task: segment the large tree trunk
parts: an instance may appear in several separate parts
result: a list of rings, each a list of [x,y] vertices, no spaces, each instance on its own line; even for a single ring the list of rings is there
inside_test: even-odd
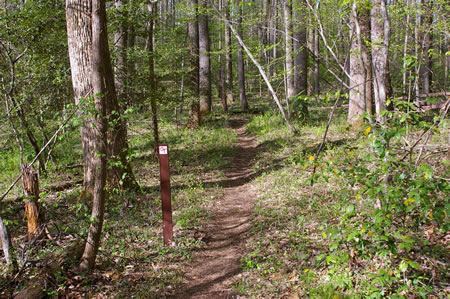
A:
[[[107,33],[105,0],[92,0],[92,61],[91,59],[92,67],[91,78],[94,97],[94,103],[97,113],[93,118],[95,125],[93,130],[92,141],[94,145],[95,154],[93,163],[95,167],[93,197],[93,204],[91,216],[91,222],[87,239],[81,260],[80,269],[91,269],[94,267],[97,253],[100,242],[104,215],[106,174],[106,151],[107,129],[106,109],[107,99],[115,96],[114,84],[110,84],[108,77],[113,78],[112,68],[108,67],[109,54]]]
[[[296,95],[294,84],[293,57],[292,53],[293,47],[292,37],[291,14],[291,8],[289,0],[284,0],[283,4],[284,14],[285,48],[285,56],[286,74],[286,98],[288,102],[292,97]]]
[[[294,19],[297,20],[297,23],[294,30],[294,54],[295,52],[294,61],[295,70],[294,77],[295,93],[298,94],[306,95],[307,87],[307,75],[308,71],[307,64],[307,33],[306,26],[303,22],[299,22],[299,20],[306,20],[306,14],[304,10],[304,0],[298,2],[294,0],[294,3],[299,3],[294,10]]]
[[[190,46],[190,64],[191,68],[190,79],[190,84],[192,95],[191,97],[190,112],[188,127],[193,128],[199,128],[201,123],[200,107],[199,102],[199,39],[198,12],[198,0],[191,0],[190,2],[192,15],[191,20],[188,25],[189,36]]]
[[[211,87],[210,64],[210,56],[209,35],[208,20],[207,9],[208,9],[206,0],[200,0],[200,4],[202,11],[198,14],[199,38],[199,85],[200,107],[200,112],[201,116],[208,114],[211,110]]]
[[[356,1],[354,3],[350,20],[352,29],[351,35],[352,45],[351,43],[350,65],[350,84],[349,105],[349,109],[347,121],[354,127],[358,127],[362,122],[361,116],[366,112],[373,114],[372,103],[371,72],[370,55],[365,43],[369,40],[370,28],[370,21],[369,12],[365,8],[359,9],[356,6]]]
[[[242,46],[238,43],[238,74],[239,90],[241,110],[243,111],[247,111],[248,109],[248,105],[246,93],[245,82],[245,75],[243,55],[243,50]],[[242,9],[240,5],[240,0],[237,0],[236,3],[237,9],[239,10],[237,22],[237,29],[240,35],[242,36],[242,30],[241,26],[242,22]]]
[[[226,78],[225,91],[227,99],[227,103],[231,105],[234,101],[233,94],[233,83],[232,60],[232,56],[231,33],[229,27],[229,21],[230,17],[229,6],[228,0],[224,0],[224,7],[226,20],[225,21],[225,34],[224,32],[225,38],[225,68]]]
[[[91,80],[92,66],[91,62],[92,54],[91,1],[87,0],[66,0],[66,17],[68,37],[68,45],[73,87],[75,100],[76,105],[80,107],[79,112],[79,116],[83,121],[83,125],[81,129],[81,135],[83,151],[84,165],[84,189],[92,193],[95,184],[94,143],[90,136],[95,136],[92,116],[88,113],[93,94],[93,89]],[[107,149],[108,159],[115,162],[108,175],[109,184],[118,187],[120,182],[124,188],[132,188],[137,186],[130,164],[127,160],[128,147],[126,122],[120,116],[121,110],[118,103],[114,85],[114,80],[111,63],[109,57],[109,49],[105,49],[108,57],[105,68],[111,76],[106,77],[106,83],[110,89],[115,91],[106,100],[107,109],[106,112],[109,117],[109,121],[114,124],[108,135],[109,143]]]
[[[371,12],[371,31],[372,53],[373,75],[373,82],[376,117],[377,121],[382,123],[385,121],[385,117],[381,115],[382,110],[386,110],[386,102],[391,95],[391,88],[389,75],[388,54],[390,39],[390,22],[388,18],[386,7],[386,0],[373,0]]]
[[[157,10],[157,2],[150,2],[146,4],[150,15],[150,19],[147,25],[147,32],[148,30],[146,46],[149,59],[149,71],[150,93],[150,101],[152,117],[152,124],[154,139],[154,150],[155,156],[158,154],[159,136],[156,96],[157,94],[157,84],[155,70],[155,64],[154,55],[155,51],[154,38],[155,22]]]

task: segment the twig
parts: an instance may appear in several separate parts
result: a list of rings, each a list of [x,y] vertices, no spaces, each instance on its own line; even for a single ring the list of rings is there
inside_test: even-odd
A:
[[[433,124],[428,130],[424,131],[416,141],[407,152],[399,161],[402,162],[413,150],[419,143],[425,134],[426,134],[430,131],[435,127],[441,123],[445,115],[447,115],[450,105],[450,99],[445,103],[443,111],[440,116],[439,119],[439,121],[433,123]]]
[[[323,136],[322,141],[316,153],[314,160],[314,166],[311,178],[311,186],[313,186],[314,182],[314,178],[316,171],[317,167],[317,163],[319,155],[326,141],[327,134],[332,120],[337,107],[341,97],[339,96],[337,97],[332,110],[330,114],[326,128],[326,129]]]

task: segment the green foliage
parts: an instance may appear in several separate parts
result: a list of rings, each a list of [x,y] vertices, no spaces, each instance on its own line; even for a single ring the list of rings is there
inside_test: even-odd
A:
[[[407,138],[413,141],[421,135],[421,130],[431,130],[435,138],[430,139],[444,146],[443,138],[448,129],[444,120],[438,130],[432,126],[438,125],[439,117],[429,122],[421,115],[417,115],[403,108],[409,103],[397,102],[398,112],[385,114],[388,120],[383,126],[366,126],[356,137],[342,125],[332,125],[325,148],[318,161],[313,158],[317,148],[307,141],[316,142],[323,131],[317,128],[325,125],[326,117],[313,119],[301,128],[302,138],[278,143],[279,147],[269,155],[259,156],[266,166],[260,168],[264,173],[252,184],[257,188],[259,197],[255,209],[253,235],[248,242],[249,253],[242,259],[242,266],[246,271],[236,288],[245,294],[257,297],[266,294],[295,294],[299,296],[337,298],[427,296],[442,296],[445,292],[433,277],[446,280],[445,267],[436,266],[432,272],[424,260],[428,259],[444,261],[448,258],[444,242],[438,240],[448,233],[449,194],[447,161],[440,164],[440,159],[421,159],[416,163],[420,150],[413,150],[410,155],[406,155],[403,142]],[[247,127],[264,142],[283,136],[276,124],[279,116],[266,114],[252,119]],[[313,165],[317,166],[316,182],[314,186],[309,185]],[[278,134],[270,130],[278,130]]]

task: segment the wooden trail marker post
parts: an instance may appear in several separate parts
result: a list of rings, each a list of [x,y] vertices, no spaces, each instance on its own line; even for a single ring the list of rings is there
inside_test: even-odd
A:
[[[169,243],[173,238],[172,210],[171,205],[171,196],[170,181],[169,164],[168,145],[162,144],[159,147],[160,174],[160,185],[162,205],[163,231],[163,239],[165,245],[169,245]]]

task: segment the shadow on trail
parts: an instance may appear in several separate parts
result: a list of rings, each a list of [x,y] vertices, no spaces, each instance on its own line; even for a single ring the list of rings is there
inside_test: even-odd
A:
[[[231,128],[237,131],[239,142],[233,155],[226,157],[228,166],[224,170],[225,178],[215,181],[202,182],[204,186],[213,185],[218,185],[224,188],[224,197],[215,203],[213,216],[205,228],[206,235],[205,239],[206,247],[196,250],[191,264],[187,265],[185,273],[185,284],[173,294],[169,295],[168,298],[230,298],[237,295],[232,289],[232,285],[238,275],[242,271],[240,258],[244,255],[245,250],[243,245],[248,236],[251,225],[251,219],[253,203],[255,197],[248,183],[260,174],[253,172],[254,159],[261,148],[253,138],[245,132],[246,119],[240,117],[231,120],[229,124]],[[173,186],[177,189],[182,186]]]

